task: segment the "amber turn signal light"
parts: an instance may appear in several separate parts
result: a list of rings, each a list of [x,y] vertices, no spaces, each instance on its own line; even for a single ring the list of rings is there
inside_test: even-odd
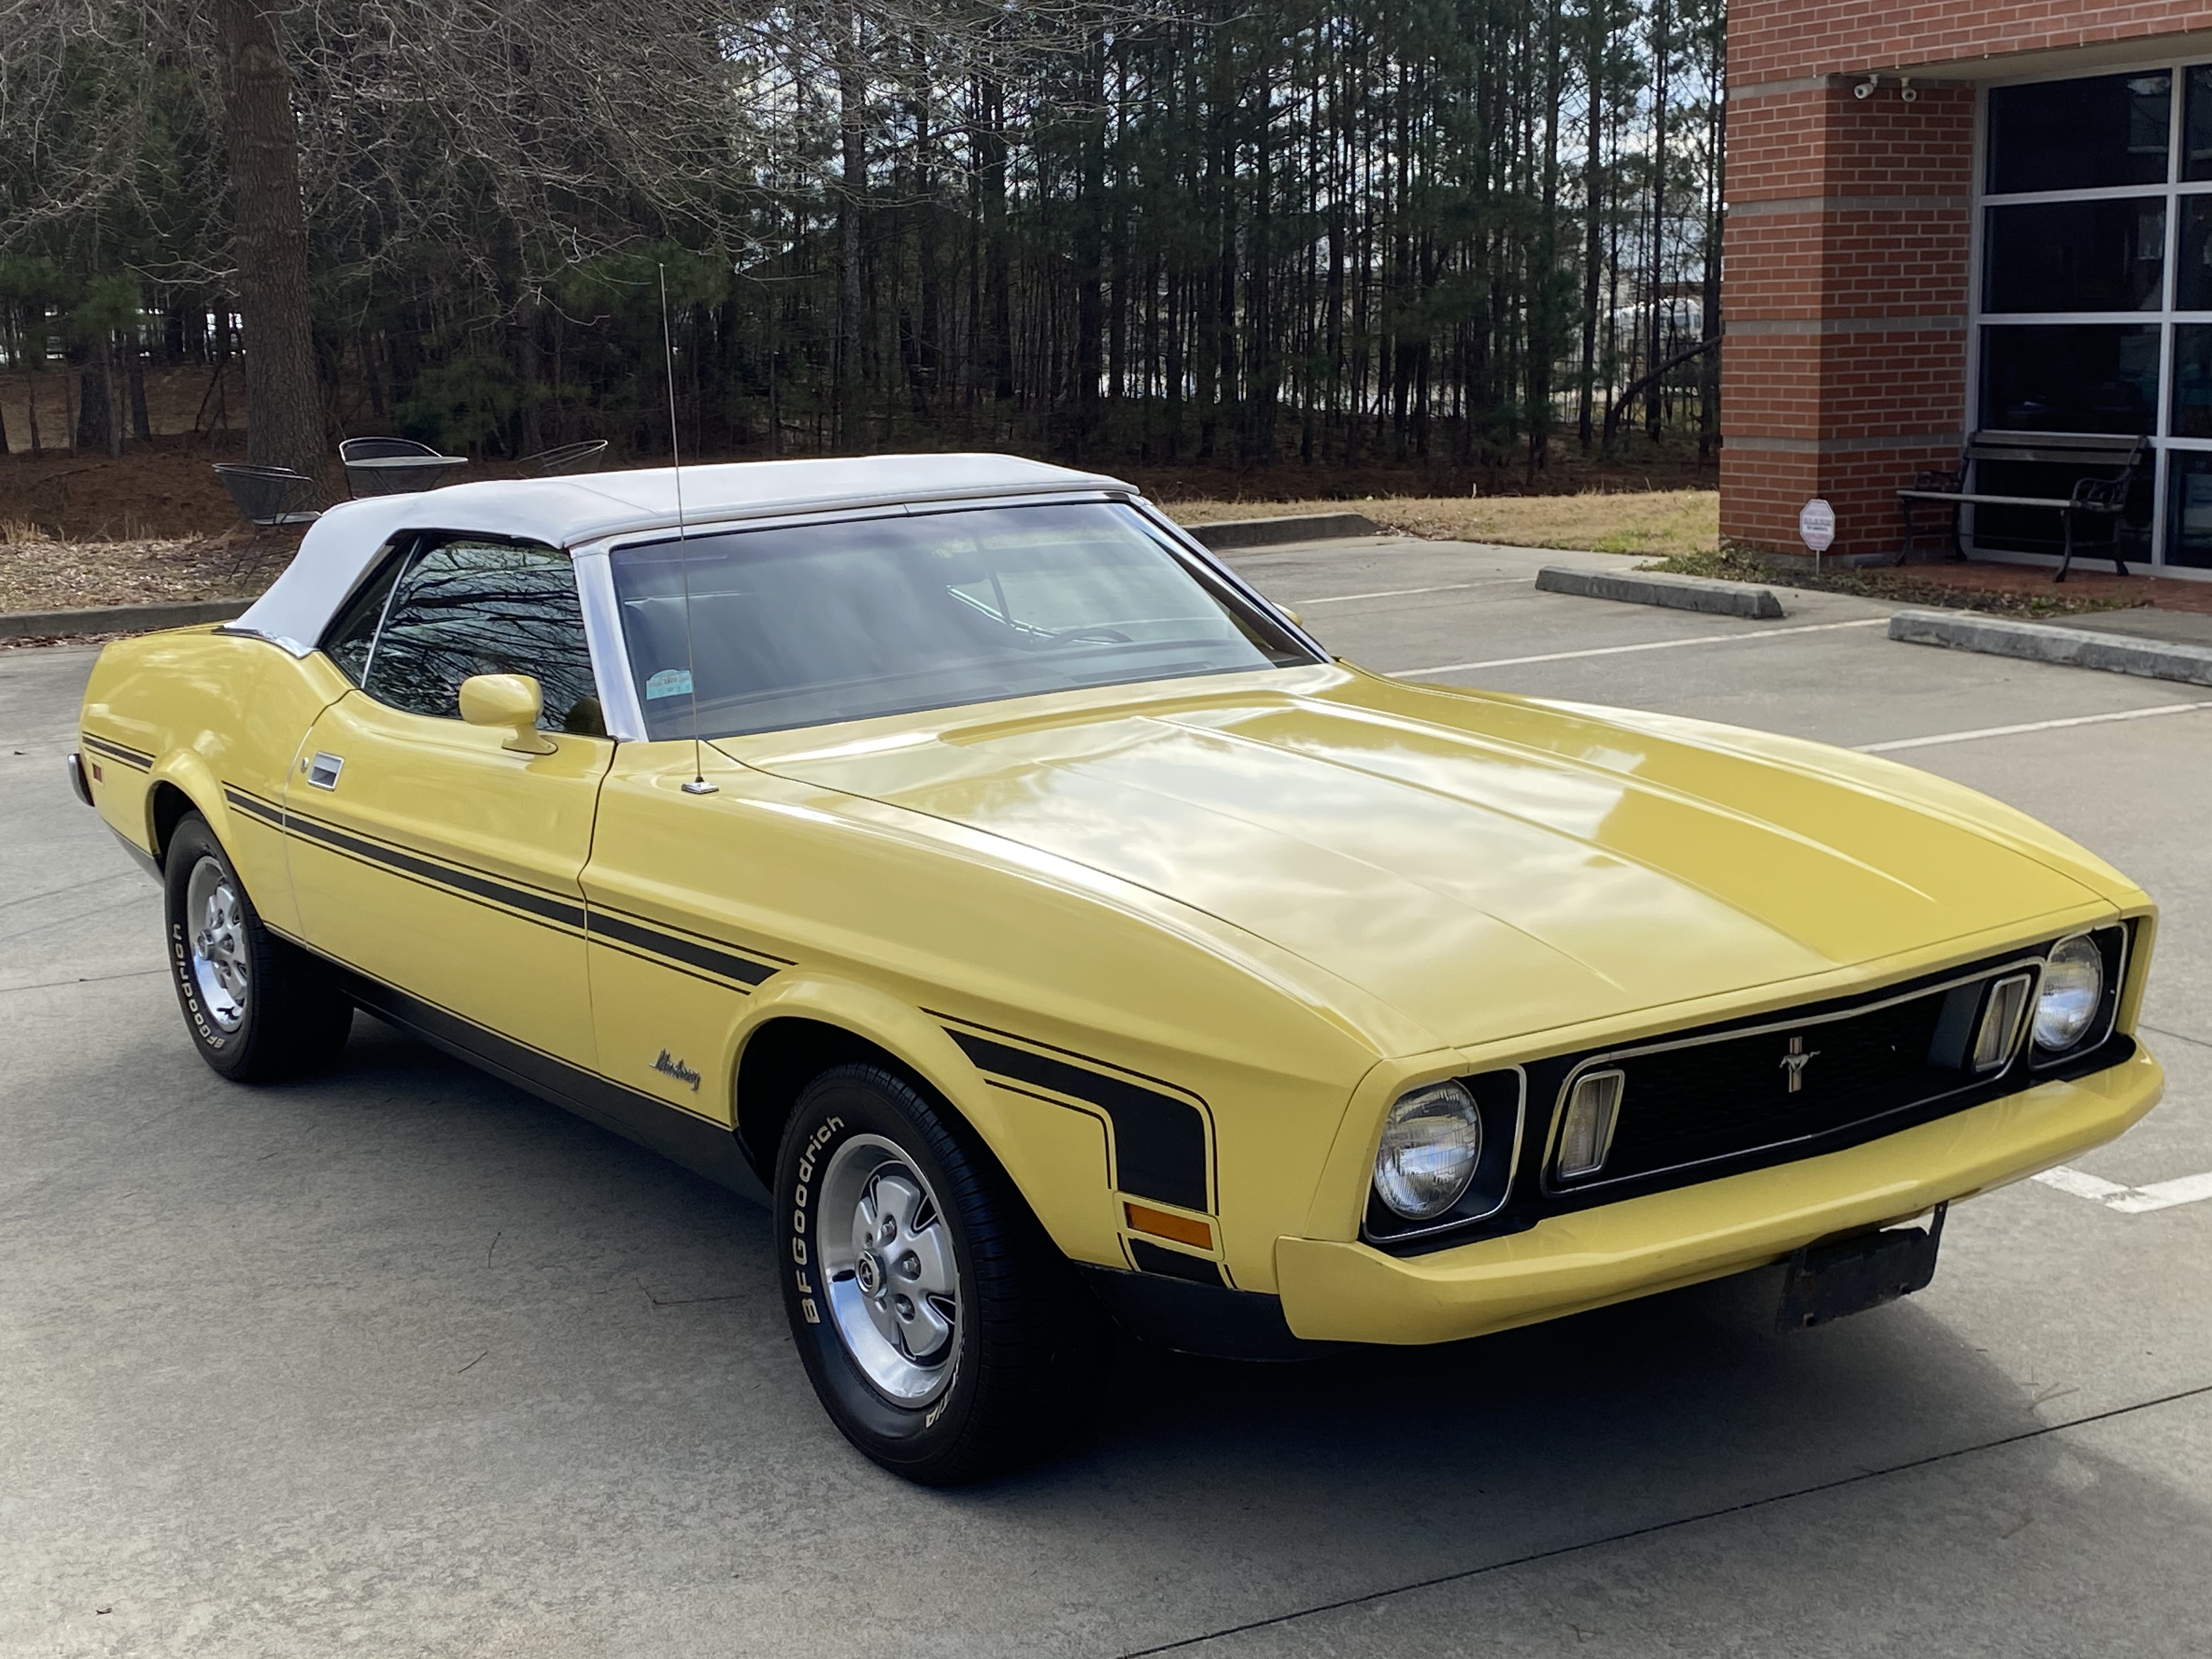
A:
[[[1128,1226],[1133,1231],[1152,1235],[1205,1250],[1212,1249],[1212,1231],[1206,1222],[1130,1202],[1124,1204]]]

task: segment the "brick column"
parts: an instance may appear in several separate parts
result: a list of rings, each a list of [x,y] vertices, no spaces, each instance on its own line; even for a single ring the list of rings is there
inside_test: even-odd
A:
[[[1893,553],[1902,539],[1894,491],[1923,467],[1954,465],[1966,425],[1966,325],[1973,94],[1966,85],[1923,85],[1917,102],[1903,102],[1893,81],[1863,101],[1838,77],[1773,83],[1730,92],[1728,146],[1729,204],[1723,245],[1722,535],[1754,547],[1802,553],[1795,520],[1806,499],[1824,495],[1837,510],[1836,555]]]

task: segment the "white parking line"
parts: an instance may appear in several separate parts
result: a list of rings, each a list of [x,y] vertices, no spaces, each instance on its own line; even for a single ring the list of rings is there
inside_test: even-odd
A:
[[[2121,1213],[2145,1213],[2212,1198],[2212,1171],[2135,1188],[2118,1184],[2063,1165],[2033,1176],[2035,1181],[2069,1194],[2096,1202]]]
[[[2212,708],[2212,700],[2146,708],[2124,711],[1962,731],[1855,746],[1858,752],[1883,753],[1958,742],[2104,723],[2133,720]]]
[[[1389,671],[1394,677],[1409,678],[1443,673],[1723,643],[1805,633],[1887,626],[1887,617],[1871,617],[1844,622],[1742,631],[1735,633],[1657,641],[1635,644]]]
[[[1523,575],[1453,584],[1288,600],[1281,602],[1293,606],[1346,602],[1356,600],[1427,594],[1486,587],[1492,586],[1528,586],[1530,580]]]

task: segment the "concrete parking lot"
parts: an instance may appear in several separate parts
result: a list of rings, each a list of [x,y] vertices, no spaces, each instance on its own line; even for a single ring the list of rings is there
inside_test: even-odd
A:
[[[1933,1286],[1901,1304],[1784,1338],[1736,1283],[1701,1288],[1457,1346],[1250,1368],[1127,1347],[1105,1419],[1057,1463],[979,1490],[931,1493],[893,1481],[847,1448],[814,1404],[772,1291],[764,1216],[696,1179],[364,1019],[336,1073],[279,1090],[226,1085],[193,1055],[160,964],[157,896],[62,780],[88,648],[0,652],[0,1652],[44,1655],[2203,1655],[2212,1638],[2212,1200],[2130,1211],[2037,1182],[1957,1208]],[[2144,1034],[2170,1071],[2167,1103],[2081,1170],[2130,1189],[2212,1170],[2212,708],[2203,690],[1888,642],[1881,605],[1804,593],[1780,622],[1743,622],[1534,592],[1528,551],[1381,540],[1255,552],[1236,562],[1344,655],[1375,668],[1568,699],[1631,704],[1877,747],[2007,799],[2077,836],[2149,887],[2166,913]]]

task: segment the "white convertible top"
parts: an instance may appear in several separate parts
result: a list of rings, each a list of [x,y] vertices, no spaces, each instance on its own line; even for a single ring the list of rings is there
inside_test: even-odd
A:
[[[289,568],[230,629],[262,635],[301,655],[312,647],[380,548],[398,532],[413,530],[470,532],[536,540],[568,550],[614,536],[672,528],[677,525],[675,471],[658,467],[535,480],[481,482],[406,495],[349,501],[329,510],[311,527]],[[897,504],[1066,491],[1134,491],[1122,481],[1010,456],[955,453],[802,459],[687,466],[681,472],[684,523],[694,529],[751,518]]]

